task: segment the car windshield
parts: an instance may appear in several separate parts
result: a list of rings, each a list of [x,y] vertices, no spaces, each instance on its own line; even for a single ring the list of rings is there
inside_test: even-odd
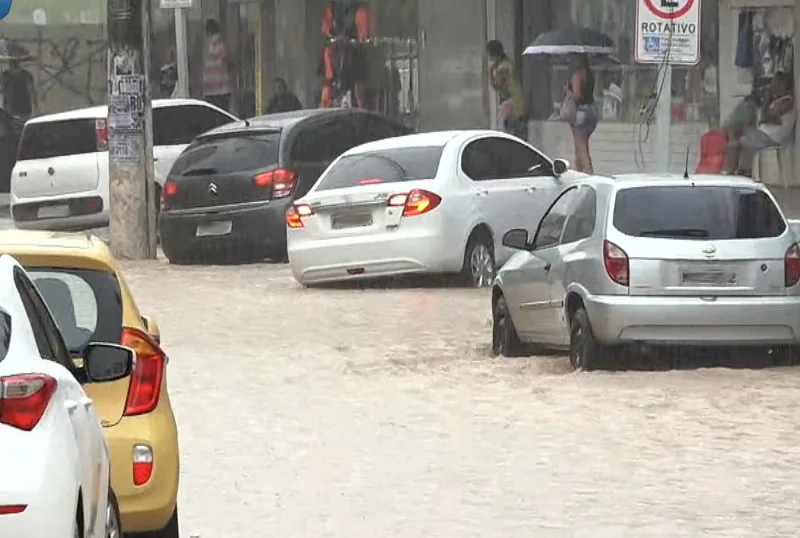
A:
[[[74,353],[78,353],[90,342],[101,342],[120,343],[122,324],[122,307],[119,283],[113,274],[100,271],[65,269],[46,269],[30,267],[26,269],[45,301],[61,331],[68,348]]]
[[[225,174],[231,174],[262,169],[278,163],[280,132],[270,132],[268,133],[233,133],[229,135],[202,138],[194,143],[181,154],[175,162],[169,175],[176,176],[191,176]]]
[[[443,150],[443,146],[427,146],[423,147],[397,148],[354,154],[343,157],[323,176],[316,188],[317,191],[330,190],[364,185],[390,183],[415,180],[432,179],[436,177]]]
[[[780,236],[786,230],[786,224],[778,209],[767,194],[760,189],[751,187],[686,185],[682,186],[654,186],[626,188],[617,192],[612,223],[617,230],[630,236],[709,240],[755,239]]]

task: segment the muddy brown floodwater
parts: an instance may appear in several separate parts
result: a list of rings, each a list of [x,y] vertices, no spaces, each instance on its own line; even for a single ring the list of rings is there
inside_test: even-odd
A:
[[[752,370],[709,369],[665,372],[571,373],[564,358],[496,359],[490,357],[489,295],[484,289],[303,289],[292,280],[286,266],[176,268],[159,261],[126,264],[126,271],[142,310],[157,316],[169,356],[169,386],[179,422],[182,459],[180,506],[182,534],[212,538],[279,537],[648,537],[757,537],[798,536],[800,491],[800,370],[794,368]]]

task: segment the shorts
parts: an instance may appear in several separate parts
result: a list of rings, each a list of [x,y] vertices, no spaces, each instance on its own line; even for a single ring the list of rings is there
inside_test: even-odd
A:
[[[757,128],[751,128],[746,131],[745,134],[740,137],[739,142],[740,147],[754,153],[770,148],[777,147],[781,145],[771,138],[763,131]]]
[[[599,111],[596,103],[580,104],[576,109],[574,124],[573,122],[572,126],[573,130],[577,131],[588,137],[595,131],[599,121]]]

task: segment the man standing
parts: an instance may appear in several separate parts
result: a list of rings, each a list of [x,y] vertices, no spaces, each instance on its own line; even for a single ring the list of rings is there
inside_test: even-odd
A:
[[[204,58],[203,81],[203,94],[206,101],[226,111],[230,111],[232,88],[230,73],[231,65],[226,44],[221,34],[219,23],[213,19],[209,19],[206,23],[205,32],[206,38]]]
[[[269,114],[294,111],[302,109],[302,104],[296,95],[289,90],[286,81],[281,78],[276,78],[274,82],[274,94],[271,98],[268,103],[266,112]]]
[[[8,70],[4,71],[2,75],[2,85],[4,104],[5,110],[12,115],[26,121],[33,115],[38,107],[38,101],[35,89],[35,85],[33,77],[30,72],[21,67],[19,60],[11,60]]]

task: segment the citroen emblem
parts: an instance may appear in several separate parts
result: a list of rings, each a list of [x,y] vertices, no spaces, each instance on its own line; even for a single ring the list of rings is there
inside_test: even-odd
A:
[[[218,188],[215,183],[211,183],[208,188],[208,193],[211,195],[215,195],[215,197],[218,193]]]
[[[704,248],[702,252],[706,255],[709,256],[713,256],[716,252],[716,247],[713,245],[708,245],[708,246]]]

